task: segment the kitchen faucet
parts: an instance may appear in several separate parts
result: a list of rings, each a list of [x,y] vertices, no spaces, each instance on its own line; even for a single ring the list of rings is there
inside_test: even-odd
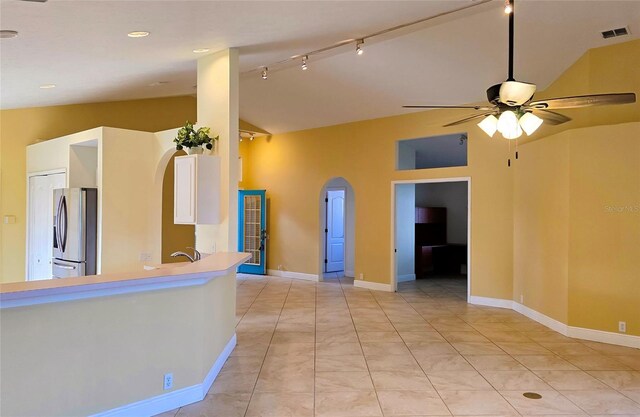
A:
[[[171,257],[175,257],[182,256],[187,257],[190,261],[191,262],[199,261],[201,259],[201,255],[199,251],[192,247],[187,247],[187,249],[191,249],[194,251],[194,255],[192,256],[184,252],[180,251],[175,252],[170,255]]]

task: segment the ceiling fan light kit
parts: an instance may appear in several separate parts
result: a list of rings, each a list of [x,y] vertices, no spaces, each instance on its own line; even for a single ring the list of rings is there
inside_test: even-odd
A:
[[[630,104],[636,102],[636,93],[619,93],[573,96],[532,101],[537,88],[535,84],[518,81],[513,77],[514,57],[514,38],[515,0],[505,0],[505,11],[509,20],[508,77],[506,81],[492,86],[487,89],[487,98],[491,106],[486,107],[463,105],[459,106],[443,105],[416,105],[402,106],[406,108],[439,109],[471,109],[483,112],[443,125],[449,127],[475,120],[482,119],[477,125],[490,137],[494,136],[497,130],[505,139],[512,140],[519,138],[523,131],[530,137],[544,122],[553,126],[569,122],[571,118],[550,110],[611,105]],[[516,160],[518,154],[516,149]]]

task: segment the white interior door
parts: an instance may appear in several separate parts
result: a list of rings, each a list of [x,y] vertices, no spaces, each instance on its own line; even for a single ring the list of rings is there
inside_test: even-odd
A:
[[[33,280],[52,279],[52,268],[53,226],[53,190],[57,188],[65,188],[66,174],[60,173],[48,175],[35,176],[29,177],[29,199],[28,228],[29,232],[27,254],[27,280]]]
[[[327,209],[325,234],[326,238],[326,268],[325,272],[335,272],[344,270],[345,240],[345,190],[328,190],[326,199]]]

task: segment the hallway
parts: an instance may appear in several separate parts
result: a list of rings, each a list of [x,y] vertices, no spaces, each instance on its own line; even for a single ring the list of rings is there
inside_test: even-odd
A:
[[[466,303],[466,280],[425,280],[402,283],[397,294],[353,288],[352,282],[335,279],[320,283],[269,277],[239,276],[237,299],[237,346],[204,401],[161,415],[182,417],[193,416],[279,416],[350,416],[488,415],[615,414],[640,415],[640,350],[567,338],[511,310],[474,306]],[[541,399],[525,399],[523,392],[533,392],[543,395]]]

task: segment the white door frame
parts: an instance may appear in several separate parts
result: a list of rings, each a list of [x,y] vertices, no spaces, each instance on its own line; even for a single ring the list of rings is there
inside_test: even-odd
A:
[[[391,259],[390,275],[391,279],[391,290],[397,293],[397,283],[396,256],[396,227],[395,223],[396,195],[396,185],[405,184],[439,183],[454,182],[467,182],[467,303],[471,295],[471,286],[472,270],[471,265],[472,261],[471,256],[471,243],[472,245],[471,235],[471,177],[448,177],[446,178],[421,179],[405,180],[397,180],[391,182],[391,219],[390,217],[391,228],[390,245],[391,251],[390,255]]]
[[[328,214],[328,204],[326,200],[329,191],[343,191],[344,199],[343,206],[343,229],[344,233],[343,256],[343,273],[346,269],[346,257],[347,237],[346,228],[347,224],[346,222],[347,212],[346,214],[347,206],[347,191],[346,187],[342,186],[332,186],[330,187],[326,187],[325,191],[324,204],[324,228],[322,229],[323,235],[322,239],[323,241],[323,249],[322,270],[322,274],[326,273],[326,268],[327,264],[324,263],[324,259],[327,259],[327,233],[323,232],[328,228],[327,220]]]
[[[24,278],[27,282],[29,275],[29,226],[30,220],[29,215],[30,203],[30,181],[32,177],[41,176],[60,174],[65,174],[65,187],[69,186],[68,185],[68,177],[66,168],[59,168],[55,169],[47,170],[27,173],[26,190],[26,208],[25,217],[26,221],[25,230],[26,234],[25,239],[25,276]]]

